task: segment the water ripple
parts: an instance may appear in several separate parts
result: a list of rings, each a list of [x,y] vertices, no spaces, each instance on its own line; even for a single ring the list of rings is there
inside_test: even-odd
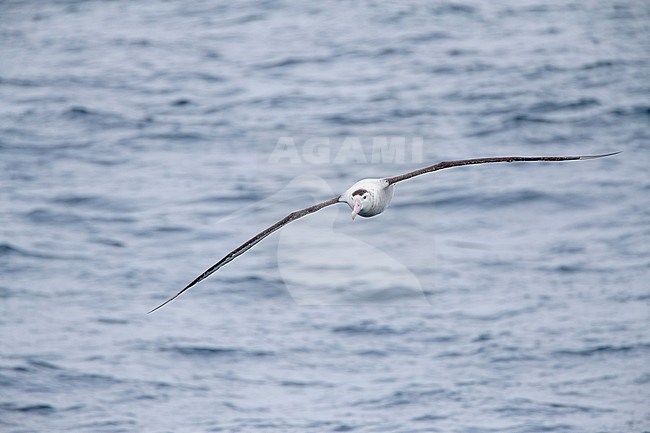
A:
[[[644,2],[407,1],[403,2],[181,2],[5,1],[0,14],[0,369],[0,431],[11,433],[58,431],[225,431],[398,433],[408,431],[493,433],[648,431],[648,289],[650,257],[648,221],[648,12]],[[301,206],[313,191],[307,183],[297,193],[282,189],[293,180],[307,174],[327,181],[334,195],[360,178],[385,176],[444,160],[497,155],[542,155],[596,153],[623,149],[616,157],[537,169],[525,164],[440,172],[399,184],[391,208],[376,218],[350,221],[348,210],[330,208],[295,222],[295,245],[277,233],[154,315],[143,313],[212,263],[213,258],[277,219],[285,205],[267,209],[260,201],[278,191],[279,202]],[[339,148],[330,147],[328,160],[313,164],[308,139],[327,136],[333,144],[354,136],[367,143],[378,137],[422,138],[422,152],[364,153],[365,162],[352,152],[335,162]],[[354,254],[354,243],[370,246],[404,266],[427,294],[417,308],[407,306],[415,298],[370,253]],[[326,290],[354,306],[298,306],[291,297],[304,288],[322,296]],[[296,153],[291,163],[275,163],[271,157],[282,136],[294,139]]]

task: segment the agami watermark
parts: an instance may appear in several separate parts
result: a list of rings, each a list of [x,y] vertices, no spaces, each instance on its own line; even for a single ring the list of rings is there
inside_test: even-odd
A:
[[[347,164],[351,163],[366,164],[389,164],[422,163],[424,160],[423,137],[381,136],[366,138],[351,136],[343,138],[333,139],[329,137],[311,137],[300,143],[290,136],[285,136],[279,138],[267,161],[273,164]]]

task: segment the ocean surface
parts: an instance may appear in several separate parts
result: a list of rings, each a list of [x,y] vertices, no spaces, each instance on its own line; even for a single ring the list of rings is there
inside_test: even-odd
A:
[[[0,2],[0,432],[56,432],[532,432],[649,432],[650,423],[650,5],[647,1],[543,1],[539,0],[398,2],[8,0]],[[623,151],[599,160],[561,163],[492,164],[445,170],[399,183],[390,209],[376,218],[351,220],[348,206],[330,207],[288,226],[157,312],[146,314],[243,241],[291,212],[341,193],[360,178],[395,175],[443,160],[505,155],[571,155]]]

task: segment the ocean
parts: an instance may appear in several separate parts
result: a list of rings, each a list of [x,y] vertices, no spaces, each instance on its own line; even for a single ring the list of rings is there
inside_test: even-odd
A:
[[[0,426],[2,432],[443,432],[481,433],[496,432],[650,432],[650,36],[650,5],[645,1],[577,2],[528,0],[431,2],[153,1],[6,1],[0,4]],[[623,151],[611,157],[578,162],[493,164],[452,168],[398,183],[390,209],[376,217],[352,221],[347,205],[332,206],[288,225],[154,314],[147,313],[245,240],[294,211],[340,194],[360,178],[392,176],[441,161],[492,156],[577,155]]]

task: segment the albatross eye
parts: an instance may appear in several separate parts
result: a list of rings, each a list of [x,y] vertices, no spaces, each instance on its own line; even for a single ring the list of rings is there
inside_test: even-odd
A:
[[[368,198],[368,194],[364,194],[363,197],[364,200]]]

